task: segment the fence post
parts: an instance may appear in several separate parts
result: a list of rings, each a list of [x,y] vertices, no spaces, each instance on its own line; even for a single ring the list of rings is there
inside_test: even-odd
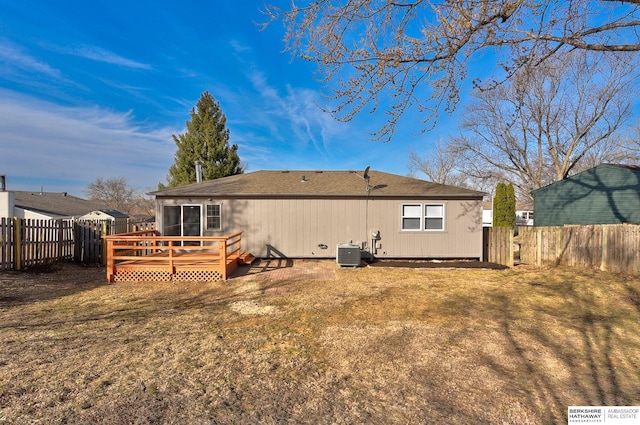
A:
[[[542,257],[541,259],[542,253],[542,228],[538,228],[536,234],[536,254],[535,265],[537,266],[541,266],[542,264]]]
[[[562,262],[563,258],[564,247],[563,246],[563,239],[564,229],[555,229],[556,239],[556,253],[555,251],[556,264],[558,265]]]
[[[107,254],[106,256],[107,248],[107,241],[105,237],[105,236],[109,235],[109,229],[107,221],[102,222],[102,236],[101,234],[102,240],[102,265],[105,266],[107,265]]]
[[[82,244],[80,232],[80,225],[75,219],[72,223],[72,229],[73,251],[73,258],[75,262],[81,262],[82,260],[81,255],[82,257]]]
[[[606,225],[602,225],[602,245],[601,258],[600,271],[606,271],[608,267],[608,230]]]
[[[14,217],[14,260],[15,270],[22,270],[22,232],[21,219],[17,217]]]
[[[63,234],[64,236],[63,229],[63,224],[62,219],[58,219],[57,221],[56,219],[56,225],[58,226],[57,239],[57,253],[58,261],[61,261],[63,256]]]

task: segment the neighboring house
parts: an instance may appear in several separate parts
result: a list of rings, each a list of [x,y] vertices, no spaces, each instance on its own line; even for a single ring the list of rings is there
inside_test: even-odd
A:
[[[485,201],[484,203],[483,201],[482,221],[483,227],[492,227],[493,225],[493,203],[490,201]]]
[[[32,219],[48,219],[77,218],[92,211],[102,209],[104,205],[70,195],[65,192],[39,192],[17,191],[6,191],[0,191],[0,217],[10,218],[14,217]]]
[[[110,221],[112,226],[116,226],[111,232],[111,234],[122,233],[126,233],[128,230],[128,222],[129,216],[124,213],[114,209],[101,209],[99,210],[92,211],[77,218],[81,220],[89,220],[106,221]]]
[[[530,209],[524,209],[522,210],[516,210],[516,226],[534,226],[534,211]]]
[[[517,203],[516,208],[516,227],[521,226],[533,226],[533,219],[534,215],[530,205]],[[483,227],[492,227],[493,223],[493,206],[492,202],[483,202]]]
[[[262,258],[277,257],[300,258],[335,258],[338,245],[352,242],[379,258],[482,258],[482,192],[434,183],[377,171],[365,173],[352,171],[257,171],[155,192],[157,229],[166,236],[224,235],[243,230],[242,249]]]
[[[561,226],[567,224],[578,224],[582,225],[599,224],[640,223],[640,167],[625,165],[603,164],[531,192],[534,198],[535,226]]]

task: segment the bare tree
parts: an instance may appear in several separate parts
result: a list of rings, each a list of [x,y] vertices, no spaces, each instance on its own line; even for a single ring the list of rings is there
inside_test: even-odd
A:
[[[442,141],[437,141],[435,147],[435,149],[424,155],[420,155],[414,151],[410,151],[410,156],[408,166],[410,175],[414,176],[419,173],[424,174],[430,181],[441,184],[458,186],[463,187],[469,187],[466,181],[467,175],[460,171],[462,156],[452,148],[452,145],[447,144]]]
[[[628,135],[626,135],[626,142],[624,145],[626,149],[625,152],[626,154],[636,158],[640,158],[640,119],[638,119],[632,127]]]
[[[564,178],[580,170],[608,161],[618,162],[629,158],[618,132],[630,114],[632,94],[630,83],[636,78],[636,71],[627,55],[595,55],[579,50],[551,58],[535,68],[523,68],[506,83],[487,91],[476,89],[475,99],[465,111],[461,126],[465,133],[452,141],[452,148],[462,152],[464,160],[468,165],[464,170],[472,176],[486,178],[493,177],[514,183],[520,198],[534,189]]]
[[[155,216],[156,209],[154,197],[145,194],[153,191],[156,189],[149,188],[145,191],[141,191],[137,190],[129,204],[129,210],[126,212],[130,215],[139,218],[149,219]]]
[[[102,202],[110,208],[115,209],[122,212],[129,213],[133,205],[133,202],[136,197],[136,190],[128,185],[127,179],[124,177],[105,179],[98,177],[94,182],[90,183],[85,191],[86,195],[92,200]]]
[[[422,174],[427,177],[430,181],[442,184],[468,188],[489,193],[493,192],[499,179],[492,175],[482,177],[475,175],[471,175],[467,170],[468,166],[467,161],[462,151],[451,143],[440,140],[435,143],[435,149],[429,151],[421,155],[411,149],[408,164],[409,176],[415,176]]]
[[[269,6],[265,11],[268,21],[265,26],[274,21],[282,21],[286,27],[285,48],[294,55],[317,64],[319,79],[332,89],[329,95],[338,105],[329,111],[339,120],[349,120],[367,107],[371,112],[382,108],[388,115],[387,121],[376,133],[377,139],[390,140],[400,117],[409,109],[414,107],[424,114],[424,130],[428,129],[437,123],[439,111],[452,111],[459,101],[460,90],[464,82],[470,80],[482,85],[507,79],[521,68],[542,63],[560,53],[577,49],[584,50],[617,52],[640,51],[640,0],[601,1],[589,0],[543,1],[499,0],[434,2],[423,0],[352,0],[344,2],[329,0],[298,0],[286,9]],[[486,68],[498,70],[488,81],[479,79]],[[484,67],[472,66],[481,60]]]

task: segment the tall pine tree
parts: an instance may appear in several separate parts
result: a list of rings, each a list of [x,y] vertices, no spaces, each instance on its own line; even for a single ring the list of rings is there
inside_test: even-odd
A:
[[[183,134],[172,136],[177,146],[177,150],[174,156],[175,162],[170,167],[167,179],[169,188],[196,182],[196,171],[195,164],[196,160],[202,160],[202,181],[210,180],[243,173],[237,145],[229,145],[229,131],[226,127],[226,118],[221,109],[219,104],[207,90],[201,96],[197,104],[191,111],[191,120],[186,122],[187,131]],[[160,190],[165,186],[160,184]]]
[[[504,182],[499,182],[496,187],[495,193],[493,201],[493,227],[503,227],[506,225],[504,223],[506,200],[506,186]]]
[[[496,190],[493,202],[493,226],[498,227],[507,227],[514,228],[516,219],[515,208],[515,193],[513,184],[507,184],[500,182],[496,185]]]
[[[515,228],[516,222],[516,205],[515,190],[513,184],[509,183],[506,187],[506,195],[505,218],[505,227]]]

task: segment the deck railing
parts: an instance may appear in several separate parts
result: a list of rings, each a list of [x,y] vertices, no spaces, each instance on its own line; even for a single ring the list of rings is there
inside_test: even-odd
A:
[[[105,236],[107,256],[107,278],[108,282],[121,281],[199,281],[226,280],[228,276],[237,266],[241,251],[241,232],[223,236],[163,236],[153,229],[129,233]]]

